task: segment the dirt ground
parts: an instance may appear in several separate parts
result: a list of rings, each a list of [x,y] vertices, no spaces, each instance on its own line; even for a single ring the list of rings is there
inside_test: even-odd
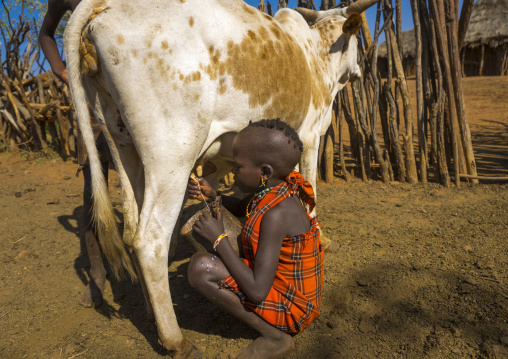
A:
[[[337,178],[334,184],[318,184],[318,214],[324,233],[338,243],[338,251],[325,254],[325,278],[321,316],[303,332],[295,336],[295,349],[289,358],[508,358],[508,184],[498,183],[462,184],[461,188],[446,188],[434,183],[421,185],[350,182]],[[108,281],[105,291],[105,303],[98,309],[85,309],[77,304],[87,282],[89,265],[80,237],[80,214],[82,207],[82,177],[75,178],[76,164],[58,159],[27,158],[27,154],[0,153],[0,358],[159,358],[167,355],[145,323],[144,299],[139,283]],[[189,287],[185,274],[191,253],[188,244],[180,240],[176,259],[169,267],[169,277],[174,307],[183,333],[205,349],[200,358],[222,358],[248,344],[256,337],[256,333],[213,306]],[[508,176],[508,78],[464,78],[465,95],[479,174]],[[116,209],[120,209],[121,198],[116,173],[111,171],[110,189]]]

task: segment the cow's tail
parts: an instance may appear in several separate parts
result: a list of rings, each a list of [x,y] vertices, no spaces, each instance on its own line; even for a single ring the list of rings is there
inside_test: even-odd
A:
[[[126,271],[134,281],[137,277],[131,258],[120,235],[114,209],[109,195],[106,181],[102,172],[101,163],[90,121],[90,116],[82,77],[80,73],[81,58],[79,49],[82,31],[89,20],[90,16],[94,14],[94,9],[106,7],[109,1],[99,0],[84,0],[78,6],[67,24],[64,37],[64,47],[71,92],[77,118],[89,159],[91,172],[93,200],[93,218],[102,250],[109,262],[115,277],[124,278]]]

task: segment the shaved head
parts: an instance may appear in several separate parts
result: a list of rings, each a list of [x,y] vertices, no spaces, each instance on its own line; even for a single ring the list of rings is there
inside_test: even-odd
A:
[[[250,159],[258,165],[268,164],[274,169],[274,176],[284,178],[291,172],[292,172],[300,160],[303,146],[295,131],[286,124],[278,120],[264,120],[253,123],[239,132],[235,139],[233,149],[247,151]]]

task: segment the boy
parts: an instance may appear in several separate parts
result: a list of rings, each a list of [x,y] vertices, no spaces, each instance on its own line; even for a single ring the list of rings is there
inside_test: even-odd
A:
[[[92,223],[92,204],[91,173],[80,133],[78,136],[78,162],[83,172],[84,182],[82,217],[85,231],[85,239],[87,251],[90,262],[90,272],[88,285],[79,302],[83,307],[99,307],[103,302],[103,292],[106,276],[106,272],[102,259],[101,252]],[[73,12],[81,0],[48,0],[48,10],[44,18],[39,35],[39,40],[42,50],[46,57],[53,71],[58,78],[69,87],[69,82],[66,67],[60,56],[54,36],[59,23],[67,11]],[[102,168],[106,181],[108,180],[108,169],[111,156],[104,136],[100,134],[96,142],[102,161]]]
[[[309,215],[315,204],[312,188],[294,168],[299,162],[303,146],[296,133],[292,128],[277,119],[252,123],[235,137],[233,148],[235,185],[243,192],[252,194],[245,210],[248,218],[242,232],[243,258],[238,257],[225,237],[221,213],[217,212],[217,220],[208,214],[201,216],[192,229],[212,243],[221,259],[207,253],[196,253],[191,259],[188,270],[189,283],[210,300],[259,332],[261,336],[246,348],[236,353],[232,358],[280,358],[291,352],[294,346],[291,334],[298,333],[319,316],[323,275],[323,249],[320,241],[317,221]],[[198,184],[192,179],[187,187],[190,198],[206,197],[212,199],[218,195],[205,180],[200,179]],[[224,207],[234,213],[242,212],[244,201],[224,196]]]

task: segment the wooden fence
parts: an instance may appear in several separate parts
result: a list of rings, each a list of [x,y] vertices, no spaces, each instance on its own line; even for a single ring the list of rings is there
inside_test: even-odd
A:
[[[410,0],[414,17],[416,48],[416,110],[411,104],[401,58],[401,0],[382,0],[378,5],[375,29],[372,36],[364,14],[361,30],[362,39],[359,43],[358,60],[362,69],[362,78],[354,81],[338,93],[334,103],[332,124],[322,139],[319,157],[319,174],[324,181],[331,181],[336,176],[349,180],[353,175],[364,180],[379,179],[386,182],[394,180],[413,183],[435,181],[449,187],[452,180],[459,187],[461,173],[470,178],[476,177],[476,168],[465,110],[461,84],[461,65],[458,46],[458,0],[428,0]],[[32,57],[25,53],[4,62],[0,87],[0,140],[3,147],[19,148],[28,151],[38,151],[52,148],[64,158],[75,157],[77,126],[69,90],[50,72],[30,77],[30,64]],[[377,39],[384,30],[388,51],[389,72],[386,79],[381,79],[377,66]],[[315,7],[313,0],[299,0],[299,6]],[[325,10],[334,5],[334,1],[322,0],[321,10]],[[271,12],[262,0],[260,9]],[[286,1],[280,0],[279,7],[286,6]],[[463,6],[472,6],[472,1],[466,1]]]

